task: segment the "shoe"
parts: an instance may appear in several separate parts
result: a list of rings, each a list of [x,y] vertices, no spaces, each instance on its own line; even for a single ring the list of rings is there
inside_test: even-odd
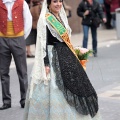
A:
[[[94,53],[94,57],[97,57],[97,53]]]
[[[25,103],[22,103],[21,106],[21,108],[24,108],[25,107]]]
[[[3,104],[3,105],[1,108],[0,106],[0,110],[4,110],[10,108],[11,108],[11,104]]]
[[[27,58],[34,58],[36,56],[32,55],[27,55]]]

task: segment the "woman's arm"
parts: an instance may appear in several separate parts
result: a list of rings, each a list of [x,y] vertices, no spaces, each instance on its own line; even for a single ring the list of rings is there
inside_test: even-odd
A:
[[[46,55],[44,59],[45,68],[46,72],[46,74],[47,76],[50,71],[49,62],[48,54],[47,45],[46,47]]]
[[[80,17],[84,17],[83,4],[83,2],[81,2],[78,7],[77,10],[77,15]]]
[[[104,14],[103,10],[100,4],[98,2],[98,8],[97,6],[98,10],[98,13],[100,17],[103,21],[105,23],[106,22],[106,18]]]
[[[50,71],[50,67],[49,66],[48,48],[47,45],[48,45],[48,40],[46,41],[46,55],[44,59],[45,69],[46,70],[46,75],[48,75]],[[46,27],[46,31],[47,31],[47,27]],[[47,39],[49,39],[47,38]],[[48,33],[48,32],[47,33]]]

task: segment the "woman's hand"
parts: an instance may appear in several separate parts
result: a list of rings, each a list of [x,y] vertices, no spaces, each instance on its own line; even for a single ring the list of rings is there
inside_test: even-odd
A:
[[[50,71],[50,67],[49,66],[45,66],[46,74],[47,75],[48,75]]]
[[[106,18],[103,18],[103,22],[106,23],[107,22]]]
[[[88,15],[90,13],[89,10],[87,10],[84,12],[84,16]]]

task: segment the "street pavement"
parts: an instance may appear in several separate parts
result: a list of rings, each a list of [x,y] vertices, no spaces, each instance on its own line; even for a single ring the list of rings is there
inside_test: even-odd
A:
[[[87,69],[86,71],[89,77],[92,84],[96,90],[98,94],[99,103],[99,107],[101,115],[103,119],[104,120],[120,120],[120,52],[119,54],[120,48],[120,41],[116,36],[116,32],[114,29],[110,30],[99,28],[98,31],[98,57],[96,57],[90,56],[87,65]],[[10,81],[11,89],[10,87],[12,98],[12,108],[2,111],[0,111],[0,120],[22,120],[24,111],[24,109],[20,108],[19,99],[20,99],[19,84],[14,62],[12,60],[10,73],[11,79],[11,83]],[[82,45],[82,41],[83,33],[78,33],[80,34],[76,34],[72,35],[71,41],[74,46],[80,46]],[[28,76],[30,76],[30,75],[34,61],[34,58],[29,58],[27,59],[28,71]],[[89,34],[89,39],[88,48],[90,49],[92,48],[91,44],[92,42],[91,38],[91,34]],[[2,106],[2,102],[1,85],[0,88],[0,106]],[[35,46],[31,46],[32,51],[34,54],[35,50]]]

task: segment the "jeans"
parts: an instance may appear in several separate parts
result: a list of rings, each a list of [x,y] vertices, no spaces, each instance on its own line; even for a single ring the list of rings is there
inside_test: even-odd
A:
[[[94,52],[97,53],[97,28],[93,26],[91,26],[83,25],[83,30],[84,34],[83,41],[83,47],[86,48],[87,48],[88,38],[89,28],[91,28],[92,40],[92,47]]]

